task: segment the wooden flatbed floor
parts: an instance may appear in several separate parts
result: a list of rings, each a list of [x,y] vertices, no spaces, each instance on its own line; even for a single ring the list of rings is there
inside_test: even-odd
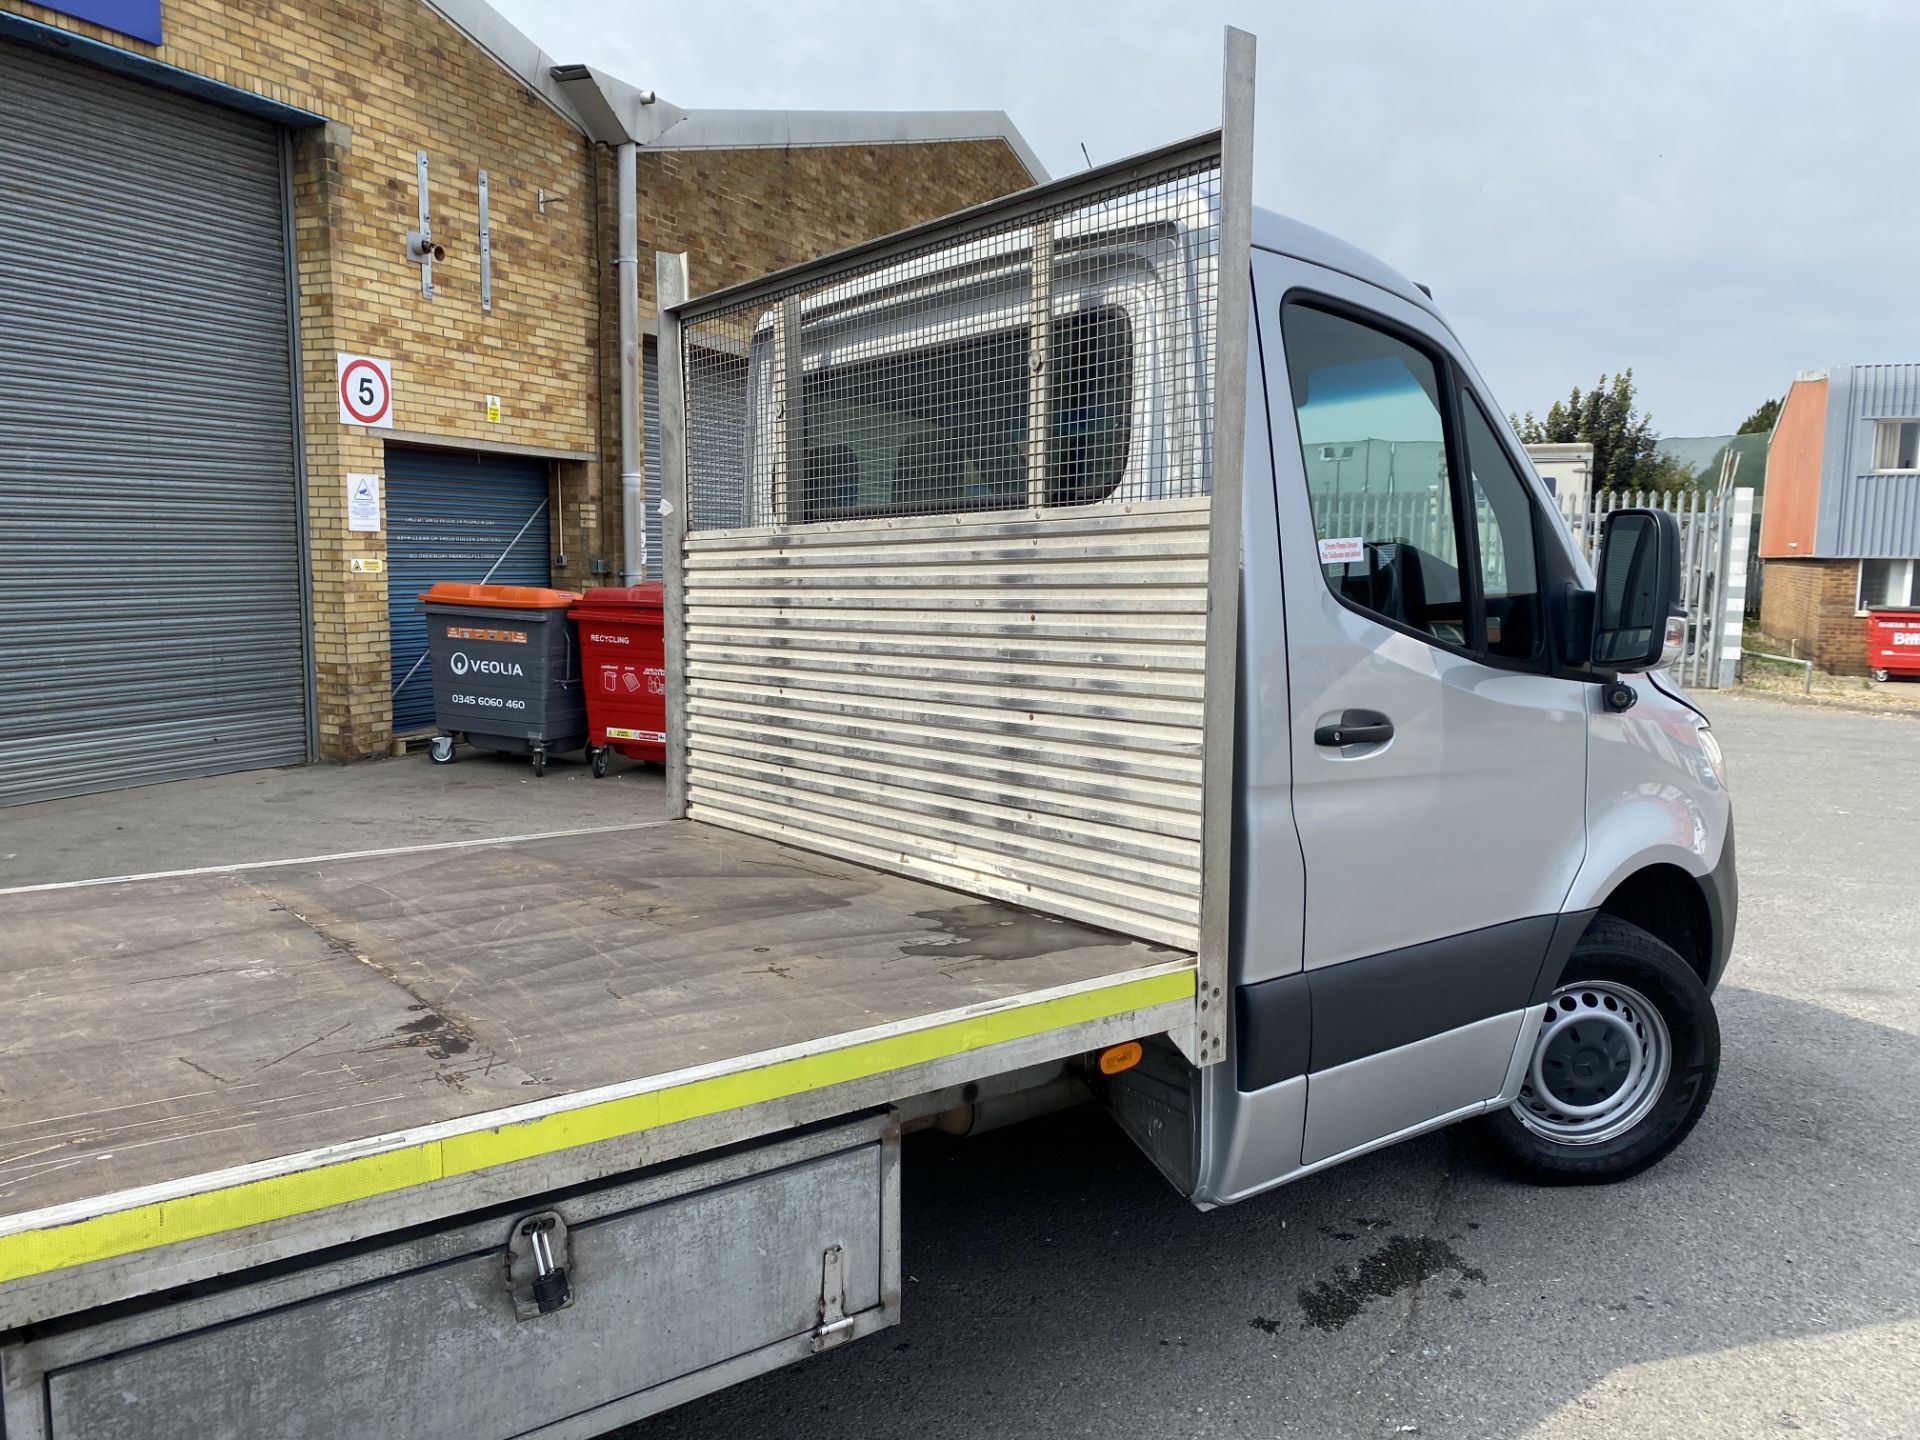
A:
[[[777,1097],[892,1065],[992,1046],[1013,1033],[978,1020],[1033,1007],[1039,1025],[1049,996],[1077,997],[1071,1015],[1112,1014],[1193,995],[1189,956],[689,821],[604,832],[232,869],[0,894],[0,1283],[352,1199]],[[326,1171],[320,1194],[261,1199],[247,1185]],[[185,1202],[209,1190],[229,1192],[222,1218],[196,1214]]]

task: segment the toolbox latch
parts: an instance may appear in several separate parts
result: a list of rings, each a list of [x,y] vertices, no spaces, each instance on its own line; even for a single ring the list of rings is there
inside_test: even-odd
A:
[[[822,1280],[819,1311],[819,1322],[812,1336],[812,1350],[817,1353],[834,1347],[851,1337],[854,1319],[846,1314],[843,1247],[836,1245],[825,1250],[822,1259]]]
[[[558,1212],[551,1211],[525,1216],[514,1222],[506,1253],[506,1282],[519,1320],[530,1320],[571,1306],[573,1298],[566,1223]]]

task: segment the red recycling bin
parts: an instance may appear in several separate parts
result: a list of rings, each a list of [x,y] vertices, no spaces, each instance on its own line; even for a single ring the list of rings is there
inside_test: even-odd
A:
[[[1875,679],[1884,681],[1894,676],[1920,676],[1920,609],[1877,609],[1869,612],[1866,620],[1868,661]]]
[[[665,764],[666,684],[663,641],[663,585],[654,582],[628,587],[598,587],[589,589],[570,612],[578,631],[586,696],[590,758],[595,778],[605,776],[612,750],[634,759]]]

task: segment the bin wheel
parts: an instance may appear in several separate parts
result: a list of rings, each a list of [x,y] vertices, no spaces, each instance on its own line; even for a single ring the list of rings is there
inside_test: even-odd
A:
[[[1877,682],[1885,683],[1890,680],[1890,672],[1885,668],[1876,667],[1872,669],[1871,674],[1873,680]]]
[[[610,758],[610,747],[601,747],[594,750],[591,757],[591,773],[595,779],[605,778],[609,770]]]
[[[437,735],[431,740],[430,751],[430,760],[436,764],[448,764],[454,760],[454,738],[450,735]]]
[[[544,749],[536,748],[532,755],[532,763],[535,776],[539,777],[544,775],[546,767],[546,753]]]

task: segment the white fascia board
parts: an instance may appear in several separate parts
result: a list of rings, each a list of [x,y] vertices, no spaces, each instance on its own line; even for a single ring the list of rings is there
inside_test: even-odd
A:
[[[775,148],[922,143],[998,139],[1007,143],[1036,185],[1051,178],[1035,153],[1004,111],[869,111],[701,109],[690,112],[680,122],[663,131],[647,148],[670,150]]]

